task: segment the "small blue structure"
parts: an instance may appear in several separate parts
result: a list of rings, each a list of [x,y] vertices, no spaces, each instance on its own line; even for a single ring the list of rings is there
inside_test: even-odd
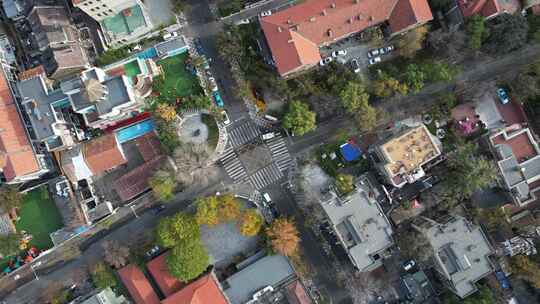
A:
[[[356,160],[362,155],[362,151],[356,145],[349,143],[345,143],[340,146],[340,151],[344,158],[347,162],[351,162]]]
[[[148,119],[129,126],[116,131],[116,136],[119,143],[121,144],[141,136],[154,130],[155,127],[152,119]]]

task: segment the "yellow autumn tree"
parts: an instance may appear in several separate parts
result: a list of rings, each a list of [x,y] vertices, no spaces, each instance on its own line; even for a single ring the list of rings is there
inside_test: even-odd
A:
[[[156,107],[155,111],[156,115],[165,121],[168,122],[175,120],[177,114],[176,111],[175,107],[164,103],[159,103]]]
[[[241,213],[241,206],[239,201],[235,198],[233,194],[226,194],[218,197],[219,203],[219,218],[223,221],[229,221],[238,219]]]
[[[288,256],[294,256],[298,254],[298,251],[300,239],[298,231],[295,225],[293,220],[285,218],[279,218],[273,221],[271,226],[266,229],[266,234],[271,245],[274,251],[283,255]]]
[[[238,224],[239,228],[241,234],[245,236],[254,236],[259,232],[262,227],[263,223],[263,219],[261,215],[257,213],[256,209],[247,209],[242,215]]]
[[[219,202],[216,196],[211,196],[204,198],[197,198],[195,202],[197,207],[196,218],[198,224],[205,224],[210,226],[214,226],[220,223],[218,206]]]

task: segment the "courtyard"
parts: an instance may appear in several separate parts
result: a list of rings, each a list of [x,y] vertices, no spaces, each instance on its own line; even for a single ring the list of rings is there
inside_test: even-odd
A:
[[[186,97],[194,95],[198,95],[203,92],[196,74],[194,74],[185,67],[189,57],[189,53],[183,53],[161,60],[156,63],[161,66],[163,70],[163,82],[154,90],[160,93],[159,94],[172,102],[178,97]]]

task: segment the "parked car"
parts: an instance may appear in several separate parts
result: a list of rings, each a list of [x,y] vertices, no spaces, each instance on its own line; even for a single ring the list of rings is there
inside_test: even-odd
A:
[[[381,62],[381,57],[376,57],[369,59],[368,62],[369,65],[373,65],[377,63]]]
[[[414,272],[414,271],[416,267],[416,263],[415,261],[411,259],[412,260],[407,261],[403,263],[403,269],[407,272]]]
[[[337,58],[339,56],[344,56],[348,53],[347,52],[346,50],[338,50],[333,52],[332,53],[332,57]]]
[[[321,59],[319,63],[321,65],[319,66],[324,66],[328,64],[333,61],[333,58],[331,57],[328,57]]]
[[[223,124],[225,125],[229,125],[230,123],[231,122],[227,113],[224,109],[221,113],[223,118]]]
[[[160,246],[158,245],[156,245],[153,247],[145,253],[145,255],[148,260],[152,259],[157,256],[159,255],[162,250]]]
[[[215,78],[211,77],[209,77],[208,80],[212,91],[214,92],[218,91],[217,83],[216,82]]]
[[[510,289],[510,283],[504,272],[499,270],[495,272],[495,276],[503,289]]]
[[[160,205],[153,206],[150,210],[155,214],[157,214],[161,212],[166,209],[166,206],[163,204],[158,204]]]
[[[375,49],[368,51],[367,55],[369,59],[370,58],[375,57],[379,55],[379,49]]]
[[[394,45],[390,45],[388,46],[387,46],[384,48],[386,52],[386,53],[390,53],[391,52],[395,49]]]
[[[279,211],[274,203],[271,203],[269,206],[269,208],[271,212],[273,217],[276,218],[280,217],[280,215],[281,215]]]
[[[268,193],[267,194],[266,192],[262,194],[262,196],[265,202],[268,204],[272,203],[271,197],[270,197]]]
[[[350,64],[352,69],[355,73],[359,73],[361,70],[357,59],[354,59],[350,61]]]
[[[235,24],[237,25],[248,24],[250,23],[250,20],[248,19],[243,19],[239,21]]]
[[[497,94],[502,104],[507,104],[509,101],[509,97],[505,89],[503,88],[498,88],[497,90]]]
[[[383,55],[387,53],[386,49],[382,47],[378,49],[380,55]]]
[[[199,38],[195,38],[194,41],[194,45],[196,50],[199,55],[204,55],[204,50],[200,39]]]
[[[266,11],[264,11],[259,14],[261,15],[259,16],[264,17],[272,15],[272,11],[270,10]]]
[[[218,106],[223,108],[224,106],[223,100],[222,99],[218,91],[216,91],[212,93],[214,100],[217,106]]]

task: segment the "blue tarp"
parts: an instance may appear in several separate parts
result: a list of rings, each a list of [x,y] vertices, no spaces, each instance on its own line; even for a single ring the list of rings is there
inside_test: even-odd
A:
[[[362,152],[358,147],[354,145],[349,143],[344,144],[340,146],[341,153],[346,161],[350,162],[356,160],[361,156]]]

